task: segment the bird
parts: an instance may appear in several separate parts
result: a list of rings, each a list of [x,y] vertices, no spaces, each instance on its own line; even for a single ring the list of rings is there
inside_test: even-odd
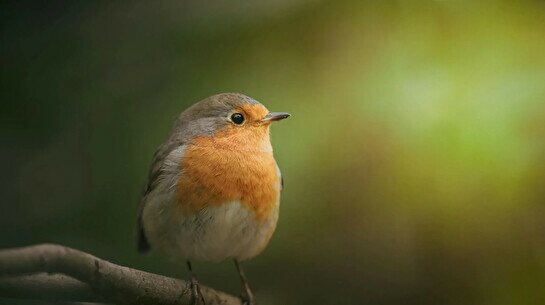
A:
[[[284,112],[270,112],[263,104],[248,96],[238,93],[220,93],[206,98],[194,104],[181,113],[175,121],[165,142],[159,146],[153,157],[144,191],[137,212],[137,247],[139,252],[144,253],[152,249],[173,260],[184,260],[191,275],[191,290],[193,303],[205,303],[191,261],[220,262],[229,259],[233,260],[242,284],[244,301],[251,305],[255,304],[255,298],[240,263],[259,255],[268,244],[276,228],[279,215],[280,196],[284,183],[279,167],[274,157],[270,137],[270,124],[288,118],[291,114]]]

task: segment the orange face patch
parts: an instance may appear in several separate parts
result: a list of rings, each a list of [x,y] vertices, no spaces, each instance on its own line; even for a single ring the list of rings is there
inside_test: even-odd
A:
[[[269,215],[277,200],[279,189],[279,178],[269,138],[269,127],[256,122],[267,114],[267,110],[263,106],[257,105],[244,105],[242,110],[246,116],[246,123],[242,126],[228,126],[211,137],[196,137],[189,144],[181,161],[182,173],[178,182],[177,189],[178,201],[184,213],[191,214],[207,206],[221,205],[239,199],[243,205],[255,212],[257,218],[263,220]]]
[[[245,104],[240,107],[234,112],[243,112],[245,115],[247,124],[261,124],[257,122],[262,119],[268,114],[268,110],[263,105],[259,104]]]

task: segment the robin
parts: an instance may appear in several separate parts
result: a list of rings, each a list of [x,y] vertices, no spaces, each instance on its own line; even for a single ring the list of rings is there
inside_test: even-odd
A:
[[[262,252],[267,245],[277,225],[280,196],[283,185],[281,174],[274,157],[269,135],[269,128],[272,122],[283,120],[291,115],[283,112],[270,112],[262,104],[247,96],[235,93],[224,93],[212,96],[198,102],[182,112],[175,122],[167,139],[155,152],[150,170],[147,184],[139,206],[137,219],[139,252],[146,252],[153,248],[175,260],[184,259],[191,274],[191,286],[193,303],[200,299],[204,302],[196,276],[191,267],[191,261],[219,262],[228,259],[233,259],[243,285],[246,301],[250,304],[255,304],[255,300],[239,262],[253,258]]]

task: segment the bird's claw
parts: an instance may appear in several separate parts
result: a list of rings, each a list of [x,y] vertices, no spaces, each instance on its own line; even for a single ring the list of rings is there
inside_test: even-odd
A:
[[[190,282],[192,295],[192,300],[191,304],[193,305],[197,305],[199,303],[199,299],[201,301],[203,305],[206,305],[206,303],[202,293],[198,282],[196,278],[194,277],[192,277]]]
[[[241,297],[242,303],[245,305],[257,305],[257,304],[253,295],[250,291],[250,294],[246,294],[242,296]]]

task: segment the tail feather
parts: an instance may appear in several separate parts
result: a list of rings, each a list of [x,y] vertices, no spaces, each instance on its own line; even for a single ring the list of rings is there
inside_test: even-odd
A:
[[[148,252],[151,248],[151,247],[146,237],[143,225],[142,220],[143,205],[141,204],[138,210],[137,215],[137,249],[139,253],[144,253]]]
[[[151,248],[149,243],[145,235],[145,233],[142,227],[139,224],[138,237],[138,243],[137,248],[139,253],[147,253]]]

